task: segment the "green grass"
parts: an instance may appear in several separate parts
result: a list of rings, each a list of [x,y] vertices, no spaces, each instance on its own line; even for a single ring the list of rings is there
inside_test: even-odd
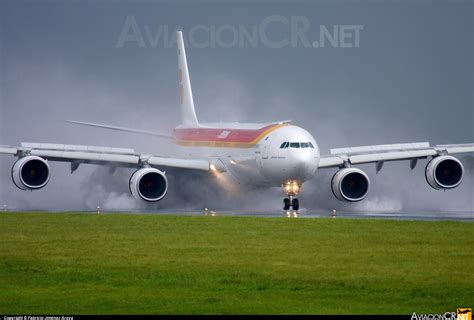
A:
[[[262,314],[347,314],[388,314],[443,313],[461,306],[472,307],[474,300],[474,255],[473,224],[460,222],[397,221],[358,219],[302,219],[109,214],[105,215],[62,213],[0,213],[0,314],[46,313],[51,314]]]

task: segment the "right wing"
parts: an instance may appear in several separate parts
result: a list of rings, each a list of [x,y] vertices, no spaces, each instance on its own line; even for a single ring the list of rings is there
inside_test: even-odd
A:
[[[210,171],[211,165],[221,171],[223,166],[218,159],[172,157],[157,155],[137,154],[133,149],[75,145],[36,143],[22,143],[20,147],[4,146],[0,146],[0,154],[10,154],[19,157],[30,156],[38,156],[51,161],[71,162],[71,173],[75,171],[80,164],[84,163],[88,163],[100,165],[129,167],[140,167],[149,166],[161,168],[166,167]]]
[[[413,160],[413,168],[417,159],[425,158],[431,156],[465,153],[474,152],[474,144],[455,144],[430,146],[429,142],[419,142],[417,143],[408,143],[396,144],[378,145],[355,147],[341,148],[331,149],[330,154],[321,156],[319,166],[320,168],[341,167],[346,164],[355,165],[353,164],[376,163],[383,164],[384,161]]]

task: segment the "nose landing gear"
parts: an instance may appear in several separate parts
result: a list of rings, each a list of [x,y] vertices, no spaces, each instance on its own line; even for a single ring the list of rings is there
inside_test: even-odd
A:
[[[283,210],[287,212],[287,214],[292,214],[290,213],[298,214],[299,206],[299,200],[294,196],[297,196],[299,192],[301,187],[301,183],[299,181],[295,180],[288,180],[281,185],[284,193],[288,196],[288,198],[284,198],[283,203]]]
[[[289,198],[284,198],[284,201],[283,199],[284,205],[283,210],[287,211],[291,209],[289,208],[292,208],[292,210],[297,211],[299,210],[299,200],[296,198],[292,198],[294,197],[290,195]]]

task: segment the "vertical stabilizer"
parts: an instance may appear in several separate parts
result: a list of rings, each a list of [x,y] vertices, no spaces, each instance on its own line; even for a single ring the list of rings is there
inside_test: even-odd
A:
[[[183,36],[181,31],[177,31],[176,35],[177,37],[177,42],[178,64],[179,68],[178,72],[179,82],[179,90],[181,109],[181,120],[182,124],[187,125],[197,125],[198,123],[197,118],[195,112],[192,92],[186,57]]]

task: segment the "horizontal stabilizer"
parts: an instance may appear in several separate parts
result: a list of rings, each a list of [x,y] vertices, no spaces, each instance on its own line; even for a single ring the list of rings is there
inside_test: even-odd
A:
[[[167,139],[172,139],[172,136],[166,134],[148,131],[129,128],[123,127],[114,126],[102,124],[84,122],[69,120],[65,121],[69,123],[81,125],[95,127],[112,130],[121,131],[154,136]]]

